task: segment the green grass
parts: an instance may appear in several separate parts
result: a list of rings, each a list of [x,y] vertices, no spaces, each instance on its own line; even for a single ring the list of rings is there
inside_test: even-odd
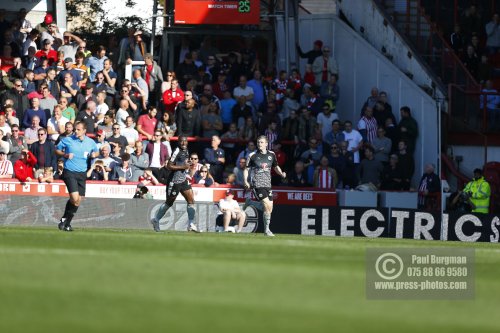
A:
[[[474,244],[377,239],[312,237],[283,235],[270,239],[257,235],[167,233],[156,234],[150,231],[80,229],[72,233],[63,233],[53,229],[0,228],[0,332],[161,332],[402,332],[461,332],[500,332],[497,313],[500,308],[500,248],[493,244]],[[365,248],[370,247],[389,247],[476,247],[476,295],[474,300],[464,301],[394,301],[367,301],[365,294]]]

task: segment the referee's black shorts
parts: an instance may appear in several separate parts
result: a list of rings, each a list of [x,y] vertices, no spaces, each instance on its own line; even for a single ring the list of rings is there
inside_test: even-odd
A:
[[[86,179],[87,177],[86,172],[75,172],[64,169],[63,172],[63,180],[66,185],[67,189],[69,193],[78,192],[80,196],[85,196],[86,186]]]

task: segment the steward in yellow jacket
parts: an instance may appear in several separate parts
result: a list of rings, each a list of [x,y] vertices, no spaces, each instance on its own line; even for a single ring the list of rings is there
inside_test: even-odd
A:
[[[484,179],[483,174],[481,169],[474,169],[474,176],[473,180],[466,184],[464,190],[462,191],[470,196],[470,200],[473,204],[473,208],[472,212],[479,213],[488,214],[489,210],[490,200],[491,191],[489,183]]]

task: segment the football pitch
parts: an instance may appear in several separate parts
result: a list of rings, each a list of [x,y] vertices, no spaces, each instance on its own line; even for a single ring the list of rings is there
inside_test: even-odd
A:
[[[61,232],[50,228],[0,227],[0,332],[169,332],[466,332],[500,332],[500,324],[497,315],[500,305],[500,249],[497,244],[470,244],[451,242],[280,235],[274,238],[266,238],[260,234],[232,234],[154,233],[150,231],[125,230],[79,229],[72,233]],[[448,300],[367,300],[365,293],[365,250],[371,247],[445,247],[450,248],[475,247],[475,298],[471,300],[452,301]]]

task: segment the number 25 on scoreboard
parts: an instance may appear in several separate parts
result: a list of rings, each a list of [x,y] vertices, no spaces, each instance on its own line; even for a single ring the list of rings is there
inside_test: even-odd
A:
[[[246,13],[250,12],[250,0],[241,0],[243,1],[239,1],[238,7],[238,11],[242,13]]]

